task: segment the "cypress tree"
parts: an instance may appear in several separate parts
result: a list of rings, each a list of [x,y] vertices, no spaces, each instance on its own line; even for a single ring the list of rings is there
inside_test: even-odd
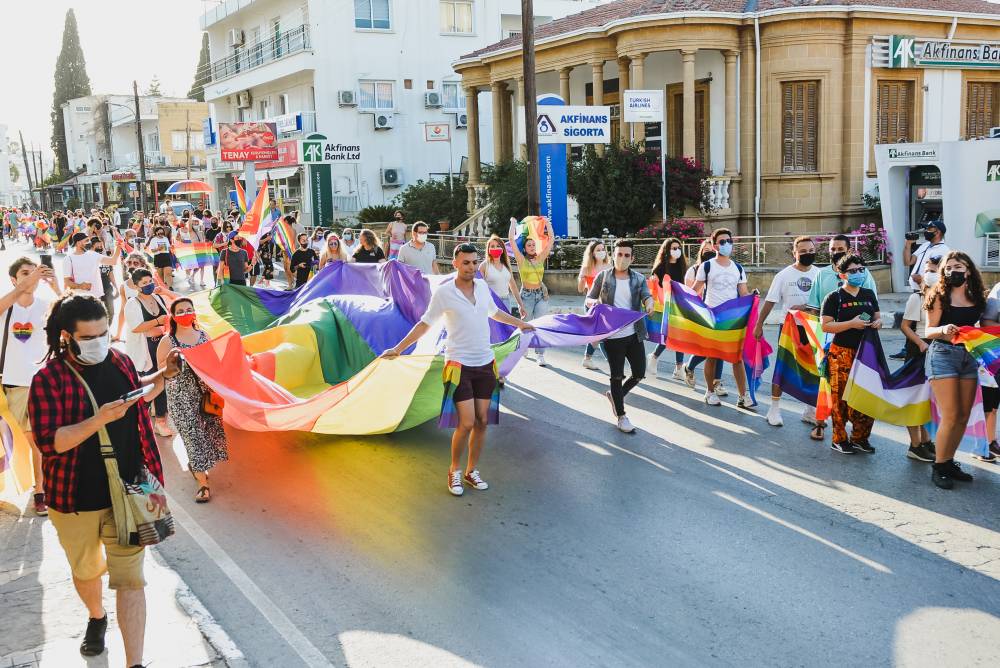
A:
[[[62,104],[69,100],[91,94],[89,78],[87,74],[84,56],[80,43],[76,19],[73,10],[69,9],[66,14],[61,50],[56,63],[54,78],[55,85],[51,115],[52,131],[51,146],[56,156],[56,168],[59,174],[69,174],[68,158],[62,108]]]
[[[191,88],[187,93],[187,97],[204,103],[204,84],[209,81],[210,56],[209,49],[209,39],[206,31],[202,36],[202,41],[198,64]]]

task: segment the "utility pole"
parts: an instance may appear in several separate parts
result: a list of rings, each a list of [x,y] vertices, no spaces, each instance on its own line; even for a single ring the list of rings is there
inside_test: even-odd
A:
[[[39,188],[41,187],[41,180],[39,175],[39,171],[38,164],[36,161],[36,156],[37,152],[35,148],[34,142],[32,142],[31,157],[32,155],[32,168],[34,172],[35,176],[35,181]]]
[[[141,211],[147,211],[145,157],[141,121],[139,98],[138,93],[137,83],[134,79],[133,83],[134,101],[134,111],[136,124],[140,177],[139,191]]]
[[[190,111],[187,109],[185,116],[185,132],[186,142],[185,146],[186,168],[186,180],[191,180],[191,167],[190,144],[190,131],[189,122]]]
[[[522,21],[523,67],[527,164],[527,187],[528,215],[540,215],[540,187],[538,165],[537,106],[535,67],[533,0],[521,0]]]
[[[29,166],[26,146],[23,139],[23,134],[19,129],[19,137],[22,153],[29,189],[29,193],[32,204],[32,208],[35,208],[34,184],[32,178],[31,167]]]

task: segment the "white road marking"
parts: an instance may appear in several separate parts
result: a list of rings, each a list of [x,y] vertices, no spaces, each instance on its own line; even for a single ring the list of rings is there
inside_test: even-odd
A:
[[[192,537],[208,556],[296,653],[310,668],[324,668],[334,666],[306,637],[281,610],[253,581],[222,548],[186,511],[181,505],[168,496],[168,503],[175,518]]]

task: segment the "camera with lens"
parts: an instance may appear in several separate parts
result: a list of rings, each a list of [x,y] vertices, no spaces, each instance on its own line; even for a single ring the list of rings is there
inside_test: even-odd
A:
[[[914,241],[918,239],[920,234],[916,231],[905,232],[904,236],[905,240]]]

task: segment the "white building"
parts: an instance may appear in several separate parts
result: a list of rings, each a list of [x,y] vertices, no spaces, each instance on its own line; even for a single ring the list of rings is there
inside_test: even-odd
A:
[[[295,141],[315,130],[340,143],[362,146],[362,161],[359,165],[333,165],[332,210],[319,217],[324,222],[351,215],[364,206],[390,203],[407,183],[460,171],[467,155],[464,94],[452,65],[459,56],[521,31],[520,0],[358,0],[351,2],[284,0],[228,0],[202,16],[201,27],[208,32],[211,56],[210,81],[205,86],[205,99],[212,104],[213,132],[220,123],[253,120],[275,120],[285,147],[279,162],[257,166],[258,181],[269,175],[287,209],[301,208],[308,222],[313,222],[308,182],[294,147]],[[592,7],[607,0],[535,0],[536,23],[542,23]],[[209,169],[221,198],[233,187],[232,175],[242,173],[243,166],[209,159]],[[424,139],[424,124],[449,123],[453,142],[426,143]],[[493,120],[488,112],[480,115],[480,124],[489,129]],[[489,93],[482,93],[481,110],[491,108]],[[492,151],[486,146],[481,160],[492,162]]]
[[[14,204],[14,194],[12,190],[12,184],[9,171],[11,160],[8,149],[9,144],[7,134],[7,126],[0,123],[0,205],[9,206]]]

